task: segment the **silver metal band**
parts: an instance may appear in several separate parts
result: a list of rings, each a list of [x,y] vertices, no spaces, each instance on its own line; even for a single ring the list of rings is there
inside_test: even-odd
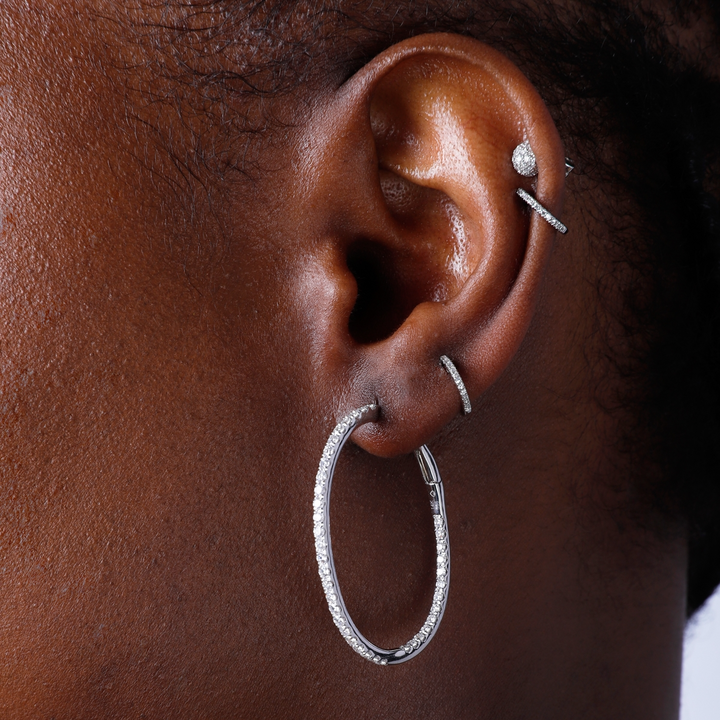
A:
[[[470,414],[472,407],[468,393],[464,383],[455,365],[447,356],[444,355],[440,357],[440,362],[451,377],[456,385],[461,397],[463,408],[463,412],[465,415]]]
[[[411,640],[401,647],[389,650],[381,648],[368,641],[355,625],[347,612],[339,586],[334,565],[331,542],[329,512],[332,481],[338,457],[346,441],[357,427],[377,417],[378,405],[371,404],[353,411],[341,420],[330,435],[323,452],[316,478],[313,507],[314,532],[318,568],[329,609],[335,624],[346,642],[361,656],[379,665],[396,665],[415,657],[432,639],[440,623],[446,606],[450,574],[450,558],[444,493],[439,471],[430,450],[425,445],[414,452],[429,491],[437,549],[437,569],[435,590],[429,615],[420,630]]]
[[[565,235],[568,231],[568,228],[554,216],[541,204],[531,195],[522,188],[518,188],[516,191],[517,195],[525,202],[547,222],[559,232]]]

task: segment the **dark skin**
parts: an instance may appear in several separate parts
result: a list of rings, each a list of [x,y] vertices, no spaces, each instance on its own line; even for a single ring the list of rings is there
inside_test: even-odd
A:
[[[121,39],[79,2],[38,16],[11,4],[0,7],[2,265],[1,485],[0,702],[3,718],[339,718],[343,717],[522,718],[677,718],[685,601],[685,542],[680,532],[659,539],[626,516],[615,422],[599,409],[588,359],[598,269],[587,255],[587,211],[604,207],[583,176],[565,178],[562,140],[540,96],[510,60],[481,43],[446,34],[425,36],[391,47],[340,87],[307,85],[273,102],[273,113],[294,123],[264,141],[253,182],[204,177],[205,195],[177,191],[172,159],[159,150],[152,130],[128,113],[127,72],[111,61],[126,52]],[[424,442],[431,445],[446,484],[453,572],[448,609],[435,639],[420,657],[397,668],[378,668],[353,654],[333,628],[317,575],[311,527],[313,479],[323,445],[339,415],[378,398],[381,418],[357,432],[338,469],[332,515],[338,570],[350,612],[365,634],[380,645],[399,644],[414,634],[426,615],[433,584],[433,542],[425,488],[410,452]],[[572,229],[564,239],[516,201],[515,187],[530,187],[508,163],[513,148],[527,135],[539,160],[538,198]],[[348,266],[378,258],[386,294],[350,321],[359,286]],[[454,358],[473,399],[473,414],[461,420],[458,391],[436,361],[442,353]],[[177,145],[187,141],[178,115],[166,114]]]

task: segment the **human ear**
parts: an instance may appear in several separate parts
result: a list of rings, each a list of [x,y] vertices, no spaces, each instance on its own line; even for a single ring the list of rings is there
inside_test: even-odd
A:
[[[314,396],[328,398],[336,415],[376,400],[380,407],[379,419],[360,428],[352,438],[367,451],[384,456],[408,452],[424,443],[462,409],[456,386],[438,361],[443,354],[453,359],[473,400],[486,390],[508,365],[527,331],[556,231],[517,197],[517,187],[531,192],[555,217],[561,212],[565,173],[563,146],[545,104],[529,81],[508,58],[480,42],[450,34],[431,34],[399,43],[374,59],[316,108],[304,129],[303,151],[295,166],[303,209],[296,231],[311,250],[303,261],[298,301],[305,305],[313,356]],[[538,172],[533,186],[513,169],[512,150],[527,140],[536,156]]]

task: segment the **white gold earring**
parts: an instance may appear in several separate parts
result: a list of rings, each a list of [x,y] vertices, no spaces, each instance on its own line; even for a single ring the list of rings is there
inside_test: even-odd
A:
[[[521,175],[525,177],[535,177],[538,173],[535,155],[528,141],[526,139],[514,149],[512,156],[512,163],[515,170]]]
[[[460,394],[463,407],[463,411],[465,415],[470,414],[472,408],[468,393],[464,383],[454,364],[447,356],[444,355],[440,357],[440,362],[451,377],[455,383]]]
[[[517,173],[525,177],[534,177],[538,175],[538,169],[535,155],[528,141],[526,139],[516,147],[512,154],[512,164]],[[515,193],[547,222],[560,233],[564,234],[568,233],[568,228],[553,215],[529,193],[522,188],[518,188]],[[575,168],[571,160],[565,157],[566,177]]]
[[[383,649],[369,641],[358,629],[348,614],[339,585],[333,559],[330,529],[330,499],[333,476],[339,455],[344,445],[357,427],[377,419],[379,408],[377,404],[369,404],[351,412],[342,419],[330,434],[322,454],[316,478],[313,503],[313,524],[318,570],[333,621],[343,637],[353,650],[366,659],[379,665],[397,665],[417,656],[427,645],[436,633],[446,608],[450,578],[450,555],[444,491],[438,467],[428,447],[424,444],[414,453],[428,489],[433,520],[437,553],[436,560],[436,582],[430,611],[424,624],[410,641],[396,649]],[[470,401],[464,384],[454,364],[445,356],[441,356],[441,363],[453,379],[460,393],[465,414],[470,412]]]
[[[372,404],[360,408],[350,413],[339,422],[329,437],[322,455],[316,479],[313,507],[314,532],[318,568],[329,609],[335,624],[346,642],[362,657],[379,665],[396,665],[407,661],[422,651],[433,637],[440,623],[446,606],[450,572],[450,559],[444,493],[439,472],[434,459],[427,446],[423,446],[414,452],[429,491],[437,551],[436,585],[429,614],[419,632],[403,646],[393,649],[383,649],[369,641],[357,628],[347,612],[338,581],[334,564],[331,541],[329,516],[331,485],[336,464],[340,453],[346,441],[357,427],[376,418],[379,406]]]

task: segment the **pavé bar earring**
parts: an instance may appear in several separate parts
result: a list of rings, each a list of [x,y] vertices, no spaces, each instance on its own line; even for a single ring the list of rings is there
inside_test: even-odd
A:
[[[526,140],[514,149],[512,156],[512,163],[515,170],[524,177],[534,177],[538,175],[538,170],[535,155],[528,141]],[[563,234],[568,233],[568,228],[554,216],[529,193],[519,187],[515,193],[547,222],[558,231]],[[565,157],[566,177],[574,168],[574,163]]]
[[[333,560],[329,515],[332,480],[338,458],[345,443],[358,426],[377,419],[379,408],[377,404],[369,404],[351,412],[340,421],[332,432],[323,451],[316,478],[313,506],[314,535],[319,573],[332,618],[344,639],[359,655],[379,665],[394,665],[402,663],[414,657],[425,648],[436,632],[446,607],[450,576],[450,556],[444,494],[441,478],[435,460],[425,444],[414,452],[429,492],[437,549],[436,584],[429,615],[418,633],[402,647],[388,650],[378,647],[365,638],[355,625],[347,612],[339,586]],[[464,414],[468,414],[472,409],[466,388],[455,366],[447,356],[441,356],[440,361],[460,391]]]

